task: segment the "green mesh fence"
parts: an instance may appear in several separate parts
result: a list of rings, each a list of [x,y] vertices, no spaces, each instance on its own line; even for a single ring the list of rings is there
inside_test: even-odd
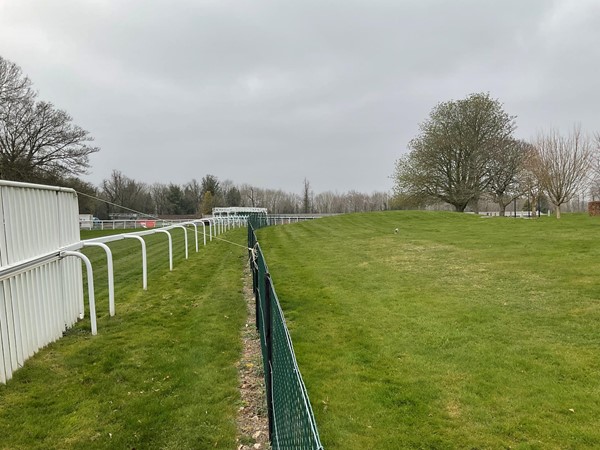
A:
[[[253,276],[253,285],[256,301],[256,315],[261,344],[269,415],[269,424],[272,448],[276,450],[317,450],[322,449],[310,402],[296,360],[291,340],[277,296],[269,274],[267,264],[253,230],[268,224],[267,216],[252,216],[248,223],[248,247],[252,249],[251,255],[251,265]]]

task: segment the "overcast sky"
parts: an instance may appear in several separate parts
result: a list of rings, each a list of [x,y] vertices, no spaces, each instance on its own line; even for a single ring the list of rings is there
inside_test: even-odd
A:
[[[83,178],[97,185],[115,169],[141,182],[184,183],[211,173],[220,179],[301,193],[305,176],[316,193],[328,190],[389,191],[395,159],[407,151],[407,142],[418,133],[418,126],[438,102],[463,98],[472,92],[488,92],[503,103],[506,112],[517,117],[517,137],[532,139],[539,130],[555,127],[566,131],[578,122],[586,132],[600,131],[600,0],[437,0],[293,0],[143,0],[0,0],[0,55],[20,65],[42,97],[73,115],[74,122],[91,133],[101,151],[92,156],[91,173]]]

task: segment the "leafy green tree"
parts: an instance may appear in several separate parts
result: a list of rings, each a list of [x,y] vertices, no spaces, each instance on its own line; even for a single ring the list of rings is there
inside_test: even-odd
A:
[[[201,195],[204,200],[205,193],[210,191],[213,200],[219,197],[221,193],[221,189],[220,184],[216,176],[208,174],[209,175],[204,176],[201,182]]]
[[[466,99],[439,103],[431,112],[428,119],[420,125],[420,134],[409,142],[410,153],[396,162],[395,178],[395,193],[405,198],[419,198],[427,201],[440,200],[453,205],[456,210],[462,212],[470,201],[479,198],[489,185],[489,164],[495,151],[502,151],[503,146],[499,144],[511,139],[515,126],[514,116],[510,116],[504,111],[500,102],[483,93],[470,94]]]
[[[97,217],[101,208],[102,201],[98,199],[98,192],[95,186],[78,178],[73,177],[71,178],[62,180],[56,184],[65,187],[69,187],[78,192],[78,197],[79,212],[83,214],[92,214]]]
[[[241,193],[239,189],[237,187],[233,186],[227,192],[225,198],[225,202],[226,206],[231,207],[236,207],[241,206],[242,200]]]
[[[212,214],[212,208],[214,207],[213,196],[211,192],[207,190],[204,194],[202,202],[202,213],[205,214]]]
[[[173,184],[168,184],[167,199],[169,206],[169,213],[175,215],[179,215],[186,214],[185,199],[183,192],[180,186]]]

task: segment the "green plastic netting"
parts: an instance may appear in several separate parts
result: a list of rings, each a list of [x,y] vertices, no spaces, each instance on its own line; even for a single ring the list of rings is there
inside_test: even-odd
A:
[[[250,217],[248,225],[248,247],[252,249],[250,253],[256,302],[257,322],[260,337],[266,386],[272,448],[278,450],[316,450],[323,449],[318,433],[309,399],[297,363],[288,329],[260,246],[257,241],[254,230],[268,224],[268,219],[265,215]]]

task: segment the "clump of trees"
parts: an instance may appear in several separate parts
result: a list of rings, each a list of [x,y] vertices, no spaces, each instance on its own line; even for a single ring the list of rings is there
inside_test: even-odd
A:
[[[59,183],[63,184],[70,179],[86,172],[89,165],[89,156],[100,149],[91,145],[93,140],[89,132],[74,124],[71,116],[64,111],[56,108],[52,103],[39,100],[30,80],[22,72],[21,68],[14,63],[0,57],[0,178],[7,180],[55,184]]]
[[[512,201],[526,195],[531,203],[545,195],[553,205],[559,218],[561,205],[569,201],[587,185],[600,140],[596,138],[596,143],[576,127],[568,136],[563,136],[556,130],[541,133],[532,143],[514,138],[516,126],[515,117],[505,112],[501,103],[486,93],[475,93],[462,100],[443,102],[434,107],[427,120],[420,124],[420,134],[408,143],[410,152],[397,161],[394,174],[395,188],[394,204],[401,207],[413,207],[441,201],[452,205],[456,211],[463,212],[470,204],[476,211],[479,200],[483,197],[489,198],[498,204],[501,216]]]

